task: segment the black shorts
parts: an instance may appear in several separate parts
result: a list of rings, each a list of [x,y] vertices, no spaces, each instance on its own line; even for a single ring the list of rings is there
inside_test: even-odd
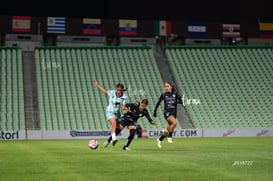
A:
[[[164,118],[167,120],[168,117],[172,115],[176,118],[176,112],[174,111],[170,112],[164,112]]]
[[[123,126],[123,127],[130,126],[136,126],[137,124],[138,123],[130,118],[122,117],[119,122],[119,124]]]

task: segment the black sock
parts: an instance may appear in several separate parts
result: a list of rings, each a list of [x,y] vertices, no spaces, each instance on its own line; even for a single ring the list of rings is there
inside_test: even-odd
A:
[[[112,139],[112,136],[109,136],[108,141],[108,143],[110,143]]]
[[[118,128],[117,127],[115,131],[116,135],[117,136],[122,130]],[[112,139],[112,138],[111,134],[108,139],[109,144],[110,143]]]
[[[130,132],[130,134],[127,139],[126,144],[123,146],[128,147],[129,147],[130,144],[134,138],[136,131],[135,129],[132,129],[128,132]]]
[[[116,135],[117,136],[122,130],[118,128],[117,127],[115,131]]]
[[[166,136],[162,135],[159,137],[160,142],[161,141],[163,141]]]
[[[173,136],[173,132],[169,132],[168,134],[168,138],[172,138]]]

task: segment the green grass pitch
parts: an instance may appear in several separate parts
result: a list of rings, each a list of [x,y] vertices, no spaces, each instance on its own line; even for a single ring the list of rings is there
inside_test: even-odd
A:
[[[126,140],[121,138],[116,146],[109,145],[107,148],[103,148],[103,139],[98,139],[100,145],[95,151],[88,148],[88,139],[74,140],[34,140],[0,141],[0,180],[7,181],[37,181],[81,181],[85,180],[112,181],[129,181],[139,180],[152,181],[171,180],[175,181],[190,180],[206,180],[211,181],[215,180],[240,181],[260,181],[273,179],[273,137],[256,137],[230,138],[174,138],[174,144],[169,144],[165,139],[160,150],[156,145],[156,139],[143,139],[135,138],[130,146],[131,150],[127,152],[121,149]]]

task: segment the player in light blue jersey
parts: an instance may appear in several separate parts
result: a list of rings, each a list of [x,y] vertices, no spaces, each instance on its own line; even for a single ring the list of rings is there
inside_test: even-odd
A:
[[[129,111],[127,107],[125,106],[127,97],[127,95],[123,92],[127,90],[125,89],[123,84],[119,83],[116,85],[116,89],[114,90],[107,90],[100,85],[98,84],[97,80],[93,80],[95,85],[100,91],[109,96],[109,100],[108,105],[106,109],[106,116],[111,125],[111,131],[112,141],[113,147],[117,142],[116,134],[117,122],[120,117],[120,108],[121,108],[127,112],[128,111]]]

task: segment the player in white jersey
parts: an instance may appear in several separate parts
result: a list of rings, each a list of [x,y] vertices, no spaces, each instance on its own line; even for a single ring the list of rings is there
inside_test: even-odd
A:
[[[116,89],[114,90],[107,90],[100,85],[98,84],[97,80],[93,80],[95,85],[100,91],[109,96],[109,100],[108,105],[106,109],[106,116],[111,125],[111,129],[112,143],[114,146],[117,142],[116,133],[115,133],[117,126],[117,122],[121,115],[120,112],[120,108],[121,108],[127,112],[128,110],[128,109],[125,105],[126,103],[127,95],[123,92],[126,91],[123,84],[119,83],[116,85]]]

